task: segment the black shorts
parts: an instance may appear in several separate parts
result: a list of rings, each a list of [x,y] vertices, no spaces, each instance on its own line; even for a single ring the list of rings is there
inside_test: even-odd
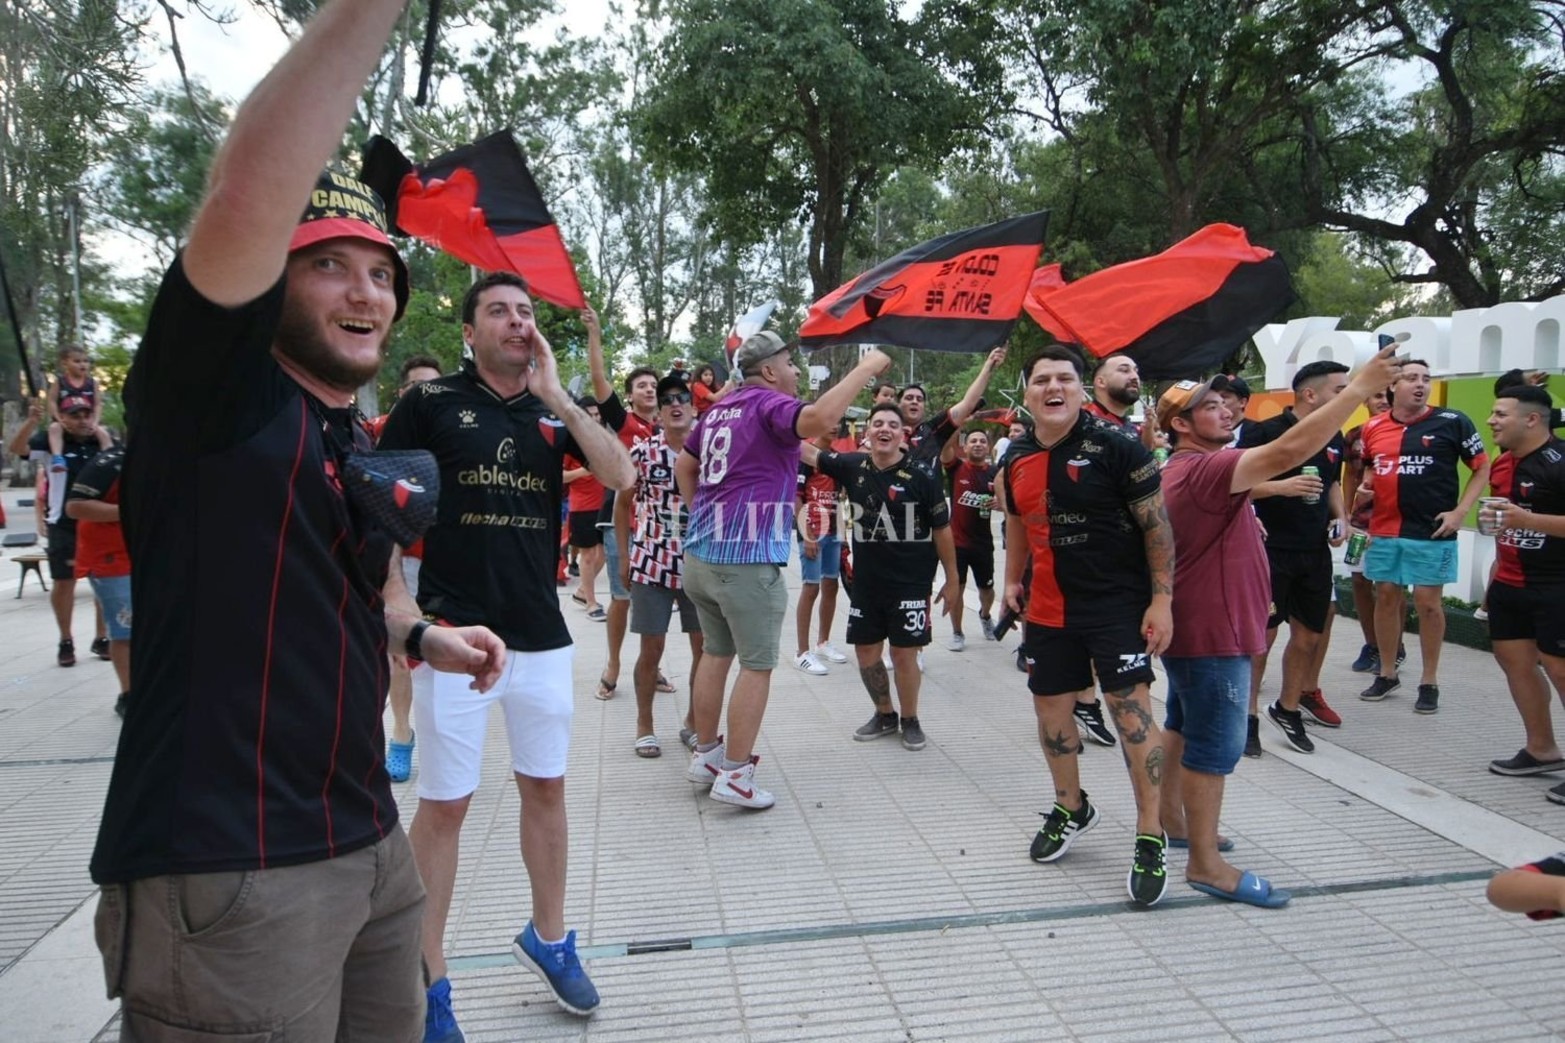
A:
[[[1528,640],[1536,642],[1540,654],[1565,658],[1565,588],[1557,585],[1525,588],[1492,581],[1485,596],[1491,641]]]
[[[598,510],[571,512],[568,517],[569,535],[570,545],[579,549],[587,549],[602,545],[605,538],[604,531],[597,527]]]
[[[1091,688],[1095,669],[1100,689],[1106,691],[1123,691],[1138,685],[1151,683],[1155,677],[1150,656],[1146,652],[1146,639],[1140,629],[1141,618],[1139,614],[1121,621],[1093,626],[1058,628],[1027,622],[1021,647],[1029,666],[1028,691],[1037,696],[1063,695]]]
[[[56,525],[49,525],[48,530],[47,558],[49,563],[50,578],[57,581],[74,579],[77,535],[75,528]]]
[[[978,547],[966,548],[958,545],[955,550],[958,577],[961,584],[965,587],[969,569],[971,568],[976,588],[980,590],[992,590],[994,585],[994,553],[992,547]]]
[[[845,640],[852,645],[869,645],[885,640],[893,647],[921,647],[929,644],[932,637],[930,618],[930,598],[928,592],[906,591],[874,591],[860,587],[851,599]]]
[[[1272,612],[1267,622],[1268,629],[1275,629],[1288,619],[1295,619],[1317,634],[1324,631],[1333,596],[1333,564],[1329,547],[1323,547],[1315,551],[1268,550],[1268,555],[1272,592]]]

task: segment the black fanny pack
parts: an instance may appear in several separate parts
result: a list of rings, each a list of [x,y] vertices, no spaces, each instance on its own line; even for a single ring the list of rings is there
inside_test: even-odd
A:
[[[433,455],[424,449],[355,452],[342,460],[344,493],[364,517],[384,530],[401,546],[408,547],[419,539],[435,521],[440,489],[438,465]]]

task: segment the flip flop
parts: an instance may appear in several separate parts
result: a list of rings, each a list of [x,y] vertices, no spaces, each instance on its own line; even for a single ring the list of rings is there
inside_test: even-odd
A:
[[[587,600],[578,593],[572,593],[570,596],[572,601],[585,608],[588,604]]]
[[[693,752],[695,751],[697,743],[697,734],[695,730],[685,727],[681,727],[679,734],[680,741],[686,748]]]
[[[1188,881],[1190,887],[1200,892],[1217,898],[1270,909],[1282,908],[1291,900],[1291,893],[1281,889],[1275,889],[1269,881],[1248,871],[1243,871],[1236,887],[1232,892],[1224,891],[1213,885]]]
[[[659,671],[657,676],[656,687],[656,691],[666,693],[673,693],[678,689]]]
[[[1235,846],[1233,839],[1219,835],[1217,846],[1218,852],[1231,852]],[[1189,845],[1188,838],[1182,838],[1168,837],[1168,847],[1174,849],[1188,849]]]
[[[634,745],[634,751],[638,757],[650,759],[660,757],[662,752],[656,734],[648,734],[637,738]]]
[[[599,700],[609,700],[615,697],[616,692],[617,682],[609,682],[604,676],[600,676],[599,685],[595,697]]]

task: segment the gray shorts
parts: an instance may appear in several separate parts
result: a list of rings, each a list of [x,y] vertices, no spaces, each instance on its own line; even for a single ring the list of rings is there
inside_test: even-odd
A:
[[[269,869],[152,877],[102,888],[94,925],[110,998],[122,1000],[122,1038],[159,1043],[199,1039],[371,1039],[388,1043],[415,1043],[422,1038],[425,1000],[420,953],[420,927],[425,894],[404,832],[398,825],[381,842],[335,858]]]
[[[629,632],[640,635],[664,635],[669,631],[674,606],[678,605],[682,633],[702,632],[697,609],[683,589],[676,589],[633,581],[630,587],[630,611]]]
[[[687,554],[684,563],[685,591],[697,608],[704,637],[705,654],[722,657],[736,656],[743,668],[758,671],[771,671],[778,663],[782,624],[787,608],[787,590],[782,568],[774,564],[711,564]]]

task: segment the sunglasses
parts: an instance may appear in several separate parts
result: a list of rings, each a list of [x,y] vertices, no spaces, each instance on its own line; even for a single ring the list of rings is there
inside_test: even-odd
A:
[[[688,404],[692,402],[692,394],[688,392],[672,392],[659,396],[658,401],[659,406],[664,407],[670,407]]]

